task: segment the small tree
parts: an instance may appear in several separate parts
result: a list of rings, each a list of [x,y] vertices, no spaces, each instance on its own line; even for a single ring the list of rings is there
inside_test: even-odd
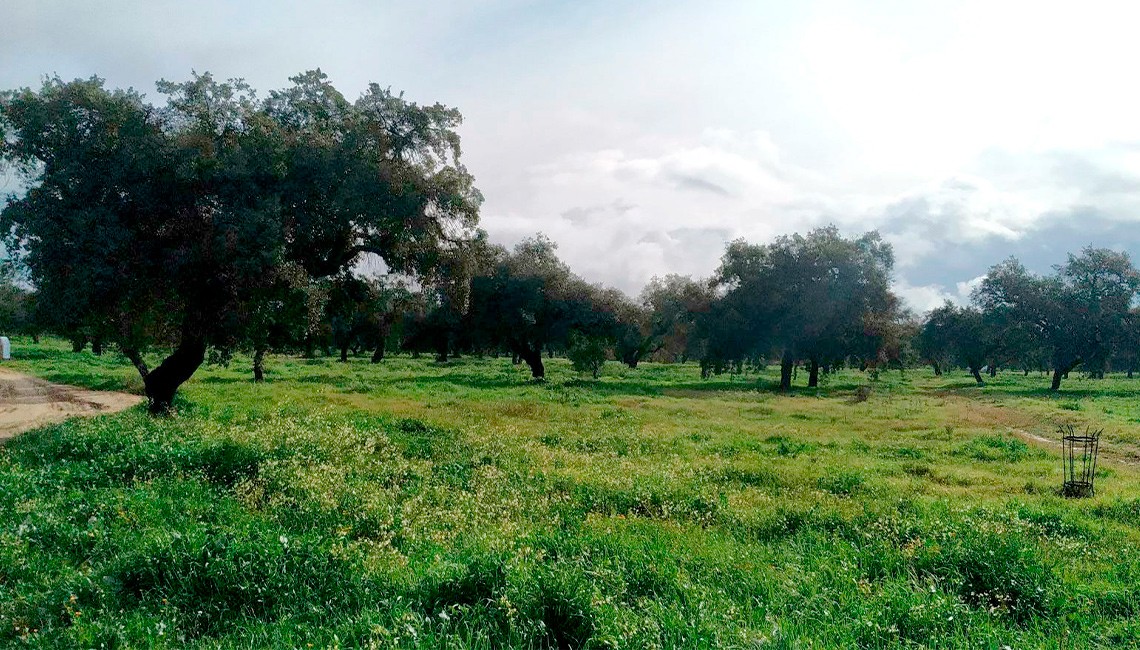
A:
[[[577,332],[572,332],[569,339],[569,347],[567,351],[567,355],[575,371],[583,374],[590,373],[594,379],[598,378],[607,358],[608,341],[601,336],[581,334]]]

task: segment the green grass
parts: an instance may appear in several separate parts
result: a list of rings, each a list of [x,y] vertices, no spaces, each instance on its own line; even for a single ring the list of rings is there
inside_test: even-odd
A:
[[[1140,630],[1140,475],[1130,463],[1140,439],[1140,379],[1069,380],[1059,398],[1048,395],[1045,376],[1001,375],[980,389],[963,372],[936,379],[926,370],[884,373],[866,402],[852,399],[867,378],[852,371],[828,377],[820,389],[774,392],[775,372],[700,381],[697,367],[647,364],[632,371],[609,364],[599,381],[580,379],[562,359],[549,362],[549,381],[538,386],[507,359],[461,359],[446,365],[401,356],[377,365],[277,357],[263,385],[253,385],[245,363],[203,369],[182,391],[176,417],[152,419],[139,409],[34,430],[0,447],[0,645],[39,647],[273,647],[654,648],[943,647],[978,648],[1137,647]],[[72,354],[57,340],[35,347],[19,339],[15,367],[53,380],[99,388],[139,390],[132,368],[115,355]],[[1052,437],[1060,422],[1105,429],[1098,495],[1079,502],[1059,498],[1060,453],[1030,436]]]

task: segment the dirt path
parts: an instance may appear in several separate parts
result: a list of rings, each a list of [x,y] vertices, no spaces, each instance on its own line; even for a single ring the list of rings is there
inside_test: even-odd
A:
[[[0,443],[26,430],[67,419],[74,416],[86,416],[117,412],[130,407],[142,401],[141,397],[125,393],[93,391],[51,383],[31,376],[0,368]]]
[[[1044,419],[1040,416],[1020,410],[1014,405],[1004,405],[973,398],[951,395],[942,395],[957,425],[1005,428],[1009,433],[1028,443],[1060,450],[1062,445],[1060,435],[1056,432],[1057,426],[1065,421],[1071,421],[1083,430],[1083,424],[1073,417]],[[1125,465],[1140,466],[1140,448],[1133,444],[1115,442],[1102,438],[1099,457]]]

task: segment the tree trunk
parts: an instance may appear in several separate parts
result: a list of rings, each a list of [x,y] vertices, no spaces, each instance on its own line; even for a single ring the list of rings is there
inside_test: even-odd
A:
[[[37,333],[33,333],[32,336],[33,343],[38,345],[40,342],[40,335]]]
[[[989,376],[992,378],[996,377],[997,373],[997,369],[996,365],[992,364],[990,364],[989,369]]]
[[[511,341],[509,344],[513,352],[518,358],[527,363],[531,370],[533,379],[537,381],[543,381],[545,377],[545,369],[542,357],[542,346],[536,346],[535,350],[517,341]]]
[[[314,348],[314,341],[312,335],[307,335],[305,338],[305,345],[304,358],[311,359],[315,357]]]
[[[932,365],[935,376],[942,376],[942,370],[939,363],[933,361],[931,365]]]
[[[631,369],[636,369],[639,362],[639,359],[635,356],[627,359],[626,362],[627,366]]]
[[[786,354],[782,357],[781,364],[781,371],[780,390],[786,391],[790,389],[793,369],[794,366],[792,357],[788,354]]]
[[[1128,380],[1133,378],[1134,370],[1130,367],[1127,372],[1127,376]]]
[[[169,412],[175,394],[178,388],[191,377],[204,361],[207,346],[204,340],[193,338],[184,338],[177,349],[156,368],[143,376],[145,391],[150,403],[149,407],[152,414],[160,414]]]
[[[260,383],[264,381],[264,358],[266,350],[259,346],[254,352],[253,363],[253,372],[255,382]]]
[[[348,354],[349,346],[346,344],[340,347],[340,354],[339,361],[343,363],[348,362]]]
[[[385,345],[384,340],[380,342],[371,358],[371,363],[375,364],[380,362],[384,360],[385,356]]]
[[[545,379],[545,368],[543,362],[541,351],[536,352],[527,352],[521,355],[531,369],[533,379],[540,381]]]
[[[810,388],[814,388],[818,387],[819,371],[819,362],[813,359],[810,361],[808,387]]]
[[[971,372],[976,381],[977,385],[984,386],[985,384],[980,373],[980,368],[973,366],[970,369]]]
[[[88,340],[84,337],[78,337],[71,340],[73,353],[77,353],[82,352],[85,348]]]
[[[516,352],[512,352],[512,365],[520,365],[522,362],[520,355]]]
[[[1025,369],[1024,372],[1024,376],[1027,377],[1029,376],[1030,371],[1029,369]]]
[[[1060,368],[1055,368],[1053,373],[1051,385],[1050,390],[1055,392],[1059,390],[1061,383],[1062,379],[1066,373]]]
[[[101,356],[103,352],[102,338],[96,337],[91,340],[92,349],[92,353],[97,356]]]

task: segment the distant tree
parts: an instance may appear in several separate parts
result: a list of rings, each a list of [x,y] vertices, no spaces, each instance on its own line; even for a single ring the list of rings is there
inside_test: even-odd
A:
[[[944,371],[952,367],[955,361],[955,341],[953,336],[954,318],[957,312],[956,306],[947,300],[943,305],[930,311],[925,317],[920,331],[917,338],[917,345],[920,356],[924,362],[932,366],[935,376],[941,376]]]
[[[985,316],[980,310],[970,307],[961,307],[948,302],[942,306],[932,311],[927,317],[922,336],[924,341],[937,335],[939,349],[946,357],[948,363],[964,367],[971,373],[978,385],[984,385],[981,371],[992,354],[994,336],[988,328]]]
[[[809,387],[817,386],[821,366],[839,362],[849,355],[859,353],[869,355],[872,363],[880,356],[888,323],[895,321],[898,302],[889,289],[893,257],[891,249],[874,231],[852,240],[842,237],[834,226],[814,230],[807,234],[782,237],[767,245],[752,245],[740,240],[729,245],[715,279],[723,294],[707,327],[714,333],[708,353],[740,359],[776,354],[781,364],[781,389],[789,389],[795,363],[802,359],[809,363]],[[871,315],[878,328],[874,333],[866,327]]]
[[[638,363],[653,354],[663,345],[661,334],[655,326],[652,310],[645,305],[635,302],[617,289],[605,289],[595,287],[593,301],[596,308],[612,321],[612,331],[606,333],[604,338],[611,339],[615,358],[632,369],[637,367]]]
[[[13,334],[38,335],[38,330],[35,324],[34,312],[35,308],[35,293],[17,283],[15,273],[10,264],[0,259],[0,334]]]
[[[510,253],[500,249],[494,252],[490,273],[473,278],[471,289],[470,306],[465,321],[470,329],[494,344],[507,349],[530,367],[534,379],[541,380],[545,377],[544,351],[551,348],[567,349],[572,332],[587,335],[610,333],[614,325],[612,317],[600,305],[596,297],[598,290],[573,274],[555,253],[556,245],[544,236],[540,235],[520,242]]]
[[[1115,353],[1113,359],[1114,369],[1126,371],[1128,379],[1133,378],[1136,371],[1140,365],[1140,308],[1132,308],[1125,319],[1124,326],[1114,347]]]
[[[658,339],[659,343],[655,356],[662,355],[666,360],[683,362],[690,358],[700,357],[699,342],[694,334],[697,319],[709,312],[714,296],[709,282],[705,280],[695,280],[686,276],[669,275],[662,277],[654,277],[640,294],[640,303],[650,311],[651,329]]]
[[[451,246],[470,237],[481,198],[459,160],[458,112],[439,105],[420,107],[373,84],[355,103],[346,100],[319,70],[293,77],[293,85],[260,102],[241,80],[219,83],[206,73],[183,83],[159,82],[159,90],[169,97],[165,106],[153,107],[132,90],[107,90],[99,78],[66,82],[53,77],[39,90],[9,91],[0,96],[0,162],[24,175],[28,191],[10,198],[0,217],[0,232],[6,235],[9,250],[23,251],[32,282],[53,319],[67,327],[92,327],[118,345],[141,373],[153,412],[168,410],[175,392],[204,361],[208,347],[232,348],[242,335],[241,314],[273,291],[279,268],[293,263],[313,279],[337,276],[367,252],[378,255],[392,272],[426,274]],[[152,370],[143,360],[146,350],[172,346],[174,351]]]
[[[1078,255],[1070,254],[1066,264],[1057,268],[1055,275],[1039,276],[1030,273],[1014,258],[992,267],[974,295],[975,301],[987,312],[1003,310],[1030,333],[1039,346],[1048,351],[1053,371],[1051,390],[1059,390],[1063,378],[1077,366],[1085,363],[1092,373],[1101,377],[1115,341],[1119,341],[1125,334],[1131,306],[1140,285],[1140,278],[1126,253],[1087,247]]]

